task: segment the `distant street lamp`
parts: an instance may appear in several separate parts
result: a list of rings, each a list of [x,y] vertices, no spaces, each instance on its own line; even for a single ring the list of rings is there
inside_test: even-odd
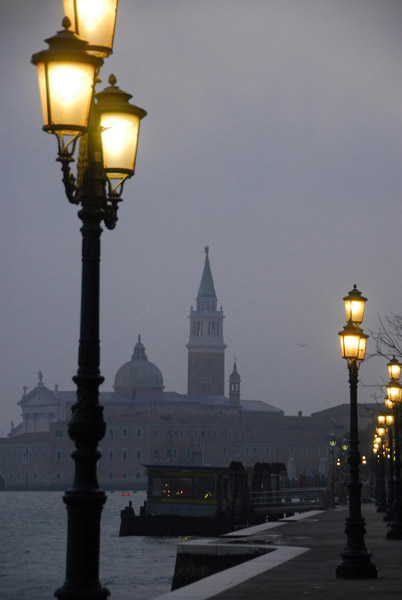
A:
[[[329,437],[330,452],[332,456],[332,491],[331,498],[332,506],[334,509],[335,505],[335,447],[337,442],[335,433],[331,433]]]
[[[393,434],[394,416],[391,414],[386,414],[386,423],[388,434],[388,441],[389,453],[387,463],[388,467],[387,472],[387,483],[388,487],[387,500],[387,508],[386,513],[383,520],[388,522],[392,520],[393,507],[394,499],[394,449]]]
[[[387,534],[387,539],[402,539],[402,492],[401,469],[400,440],[400,407],[402,396],[402,387],[399,381],[401,374],[401,365],[394,356],[392,360],[387,364],[390,381],[387,387],[387,392],[386,405],[391,406],[394,419],[394,450],[395,458],[393,470],[394,494],[392,509],[392,517],[389,523],[389,528]]]
[[[140,122],[147,112],[129,103],[130,95],[118,89],[114,75],[109,78],[110,86],[98,94],[93,93],[103,58],[112,52],[117,0],[86,2],[79,0],[64,0],[66,16],[63,21],[63,29],[47,40],[49,48],[32,56],[32,63],[37,66],[45,132],[56,134],[58,145],[58,161],[61,165],[66,196],[71,203],[81,205],[78,215],[82,222],[82,276],[80,333],[77,375],[73,378],[77,386],[77,400],[72,409],[72,415],[69,425],[69,435],[76,445],[72,455],[76,467],[72,488],[66,492],[63,499],[67,507],[68,523],[66,577],[64,585],[54,593],[59,599],[104,600],[110,593],[99,581],[100,519],[106,495],[99,487],[97,479],[97,463],[101,456],[97,446],[105,433],[103,408],[99,403],[99,387],[103,380],[100,370],[99,315],[99,280],[101,223],[112,230],[117,222],[117,212],[125,180],[134,174]],[[77,142],[80,138],[80,147],[76,178],[70,170]]]
[[[378,415],[377,420],[379,425],[376,429],[376,433],[379,441],[378,444],[377,458],[376,481],[376,500],[377,512],[385,512],[387,507],[385,483],[384,454],[385,449],[384,446],[384,442],[386,433],[385,422],[385,415]]]
[[[365,303],[367,299],[362,296],[355,286],[344,299],[347,322],[343,330],[339,332],[342,356],[348,363],[350,390],[350,433],[349,440],[350,448],[348,458],[350,469],[350,479],[348,483],[349,497],[349,514],[346,520],[346,529],[347,541],[345,550],[341,553],[342,559],[336,570],[336,577],[341,578],[377,578],[377,569],[371,562],[371,553],[367,551],[364,540],[365,528],[365,522],[361,514],[361,490],[362,484],[359,478],[359,467],[360,461],[358,430],[357,395],[358,373],[359,364],[365,358],[366,346],[368,337],[359,326],[363,319]]]

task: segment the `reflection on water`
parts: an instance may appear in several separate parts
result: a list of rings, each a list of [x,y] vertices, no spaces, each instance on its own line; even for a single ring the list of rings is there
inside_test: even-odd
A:
[[[3,600],[14,600],[18,598],[37,600],[52,599],[55,589],[64,583],[67,521],[66,509],[62,499],[63,492],[0,492],[0,532],[2,543],[2,550],[0,554],[0,595]],[[118,538],[121,511],[131,499],[137,515],[145,497],[145,492],[132,493],[129,498],[117,492],[107,492],[107,500],[102,515],[100,578],[102,585],[109,589],[113,598],[121,600],[149,600],[169,591],[175,564],[177,538],[126,537]]]

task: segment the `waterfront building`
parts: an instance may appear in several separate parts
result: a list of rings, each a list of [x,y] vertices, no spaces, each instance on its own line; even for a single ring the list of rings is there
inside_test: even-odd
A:
[[[258,400],[246,400],[241,398],[241,379],[235,362],[228,380],[228,395],[225,396],[223,309],[218,307],[208,251],[205,247],[205,260],[195,308],[191,307],[188,349],[188,394],[164,391],[163,376],[159,368],[149,360],[144,345],[139,335],[130,360],[117,369],[112,392],[100,392],[100,402],[104,407],[106,434],[99,446],[102,456],[98,464],[98,479],[102,487],[113,489],[143,489],[146,485],[146,465],[155,464],[228,466],[234,459],[249,467],[258,462],[282,462],[287,466],[289,479],[302,484],[322,484],[328,475],[329,435],[334,432],[340,441],[347,432],[348,404],[311,415],[286,416],[281,409],[268,403],[268,396]],[[0,439],[0,487],[7,489],[63,489],[71,484],[73,475],[72,451],[74,446],[68,435],[68,422],[76,396],[74,391],[51,390],[44,384],[43,375],[39,371],[37,386],[29,392],[25,387],[20,402],[22,422],[12,427],[7,437]],[[368,412],[365,419],[372,418]]]

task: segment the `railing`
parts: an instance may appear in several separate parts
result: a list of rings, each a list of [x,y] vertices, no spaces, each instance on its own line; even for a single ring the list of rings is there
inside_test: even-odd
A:
[[[326,507],[327,493],[327,488],[288,488],[275,491],[264,491],[252,492],[252,504],[254,511],[259,512],[265,511],[274,512],[292,511],[297,512],[315,509],[322,509]]]

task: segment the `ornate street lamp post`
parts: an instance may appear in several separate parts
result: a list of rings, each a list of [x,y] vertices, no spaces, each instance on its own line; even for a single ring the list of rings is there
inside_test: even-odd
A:
[[[386,429],[384,426],[385,422],[385,415],[378,415],[377,420],[379,425],[376,429],[376,433],[378,437],[377,461],[376,478],[376,500],[377,512],[385,512],[387,507],[385,483],[384,455],[385,449],[384,444]]]
[[[332,456],[332,491],[331,498],[332,506],[334,509],[335,505],[335,447],[337,442],[335,433],[331,433],[329,437],[330,452]]]
[[[389,450],[387,458],[388,458],[387,463],[388,468],[387,471],[387,484],[388,488],[387,499],[387,506],[386,513],[384,517],[384,521],[391,521],[392,517],[394,498],[394,447],[393,436],[394,416],[391,414],[387,414],[385,417],[385,423],[387,427],[388,435],[388,444]],[[387,404],[388,398],[386,398],[386,406]]]
[[[106,0],[88,3],[81,0],[65,0],[66,16],[63,21],[63,29],[47,41],[49,48],[32,56],[32,63],[37,66],[45,132],[56,134],[58,142],[58,160],[62,168],[65,191],[69,201],[80,206],[78,215],[82,222],[82,279],[80,332],[77,375],[73,378],[77,386],[77,400],[72,409],[72,415],[69,425],[69,435],[76,445],[72,455],[75,471],[72,487],[64,495],[68,519],[66,577],[63,586],[54,593],[60,599],[100,600],[109,596],[109,591],[100,585],[99,576],[100,524],[102,509],[107,497],[97,482],[97,463],[101,456],[97,446],[105,433],[104,409],[99,403],[99,387],[103,380],[100,371],[99,314],[99,281],[101,224],[112,230],[117,223],[117,210],[125,180],[134,174],[140,120],[146,115],[145,111],[129,103],[130,95],[118,89],[114,76],[109,79],[110,86],[98,94],[94,93],[96,80],[104,57],[111,53],[117,4],[117,0]],[[70,170],[77,142],[80,138],[80,149],[76,178]],[[76,30],[87,36],[87,42],[70,29],[72,21]]]
[[[367,551],[364,540],[365,530],[365,522],[361,514],[361,489],[362,485],[359,479],[359,467],[360,461],[358,429],[357,391],[359,363],[365,358],[366,345],[368,337],[359,326],[363,319],[365,300],[355,286],[352,291],[344,299],[347,324],[339,334],[340,338],[342,357],[346,359],[348,363],[350,391],[350,430],[348,459],[350,470],[350,479],[348,483],[349,497],[349,514],[346,520],[346,529],[347,541],[345,550],[341,553],[342,559],[336,570],[336,577],[341,578],[377,578],[377,569],[371,562],[371,553]]]
[[[389,523],[389,528],[387,534],[387,539],[402,539],[402,492],[401,469],[400,442],[400,407],[402,395],[402,387],[399,381],[401,373],[401,366],[394,356],[391,362],[387,365],[390,378],[390,381],[387,387],[387,400],[392,409],[394,420],[394,450],[395,458],[393,472],[394,491],[394,496],[392,508],[392,517]]]

